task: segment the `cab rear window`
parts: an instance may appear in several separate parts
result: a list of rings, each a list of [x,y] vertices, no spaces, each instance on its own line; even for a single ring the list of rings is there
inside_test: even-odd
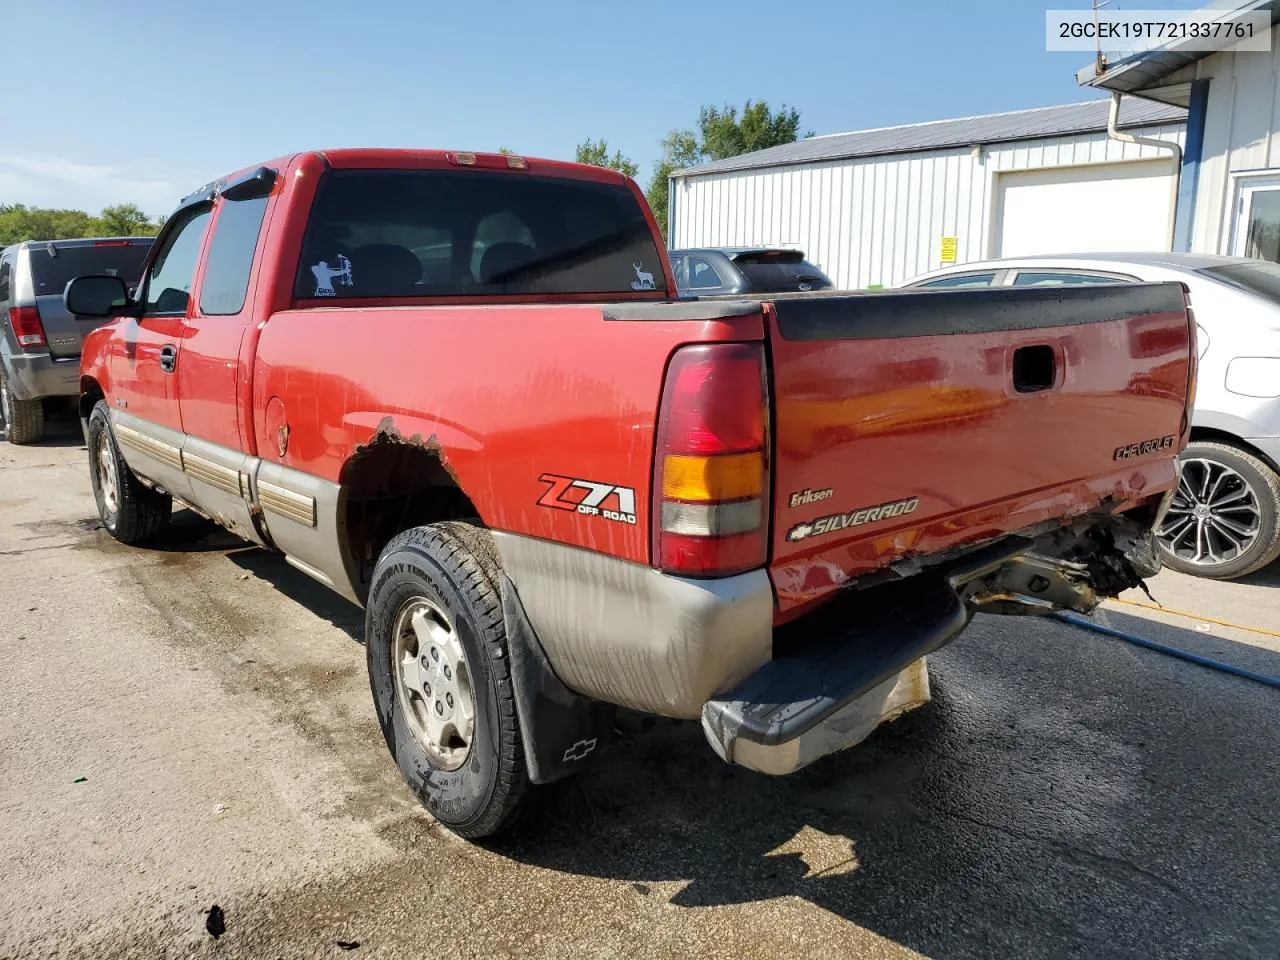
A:
[[[412,171],[337,170],[324,175],[311,211],[296,279],[295,294],[299,299],[582,294],[616,295],[652,291],[667,293],[661,260],[643,212],[632,191],[619,185],[505,172],[432,170]]]

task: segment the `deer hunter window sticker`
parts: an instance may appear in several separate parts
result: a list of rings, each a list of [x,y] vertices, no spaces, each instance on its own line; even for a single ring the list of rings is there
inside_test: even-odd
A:
[[[919,504],[919,497],[911,497],[870,507],[860,508],[844,513],[826,516],[794,525],[788,532],[786,538],[787,542],[798,542],[807,538],[819,536],[852,527],[906,515],[915,511]]]
[[[539,481],[547,485],[547,489],[537,503],[541,506],[593,516],[600,516],[608,520],[633,525],[637,523],[635,506],[636,496],[633,488],[597,482],[576,478],[546,473],[539,476]]]

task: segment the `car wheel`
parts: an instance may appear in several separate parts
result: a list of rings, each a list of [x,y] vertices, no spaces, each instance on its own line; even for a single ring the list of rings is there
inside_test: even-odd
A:
[[[144,485],[131,470],[120,455],[110,423],[109,410],[104,400],[94,406],[88,423],[87,438],[91,483],[102,525],[118,540],[127,544],[139,543],[155,536],[168,524],[172,510],[172,498],[167,494]]]
[[[1165,564],[1176,571],[1209,578],[1230,579],[1245,576],[1271,563],[1280,553],[1280,478],[1270,466],[1252,454],[1234,446],[1217,442],[1191,442],[1180,457],[1182,473],[1178,488],[1156,534]]]
[[[451,522],[410,529],[390,540],[376,564],[366,611],[366,647],[371,689],[383,736],[406,782],[435,817],[460,836],[475,839],[498,833],[514,820],[530,791],[509,667],[507,642],[492,553],[485,531],[467,523]]]
[[[4,372],[0,369],[0,413],[3,417],[9,442],[20,445],[37,443],[44,437],[44,408],[41,399],[27,400],[19,400],[11,394]]]

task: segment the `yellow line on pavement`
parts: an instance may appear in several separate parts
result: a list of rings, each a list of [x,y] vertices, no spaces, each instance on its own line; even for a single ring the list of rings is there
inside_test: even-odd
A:
[[[1106,602],[1128,605],[1218,625],[1275,638],[1280,638],[1280,632],[1238,624],[1233,622],[1152,604],[1127,600],[1116,598],[1112,598]]]

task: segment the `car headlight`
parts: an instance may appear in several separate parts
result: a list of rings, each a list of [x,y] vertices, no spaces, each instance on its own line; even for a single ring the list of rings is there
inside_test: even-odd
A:
[[[1280,358],[1264,357],[1236,357],[1230,363],[1227,370],[1225,384],[1227,391],[1238,395],[1257,398],[1271,398],[1280,397]]]

